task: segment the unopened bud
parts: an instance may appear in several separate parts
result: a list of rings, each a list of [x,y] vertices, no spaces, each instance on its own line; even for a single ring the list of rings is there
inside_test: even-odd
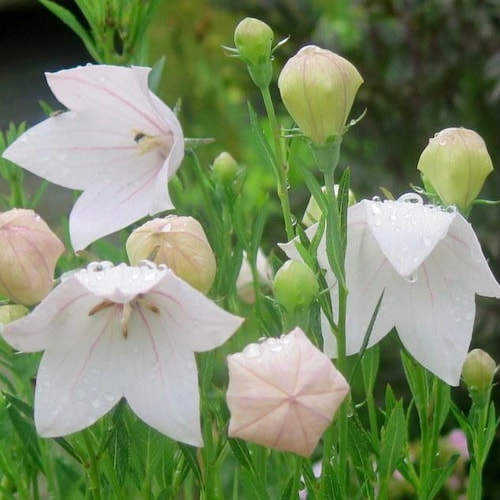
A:
[[[212,167],[213,176],[223,184],[229,184],[233,182],[238,172],[238,165],[234,158],[227,152],[222,152],[215,158]]]
[[[273,40],[274,36],[272,29],[266,23],[254,18],[247,17],[240,22],[237,26],[234,33],[234,42],[240,56],[244,60],[246,64],[253,66],[258,66],[270,60]]]
[[[289,260],[277,271],[273,282],[274,292],[276,299],[289,313],[293,313],[299,310],[303,310],[309,306],[318,292],[319,288],[316,278],[312,270],[305,264],[299,261]]]
[[[480,349],[474,349],[467,354],[462,370],[462,378],[468,389],[476,391],[481,393],[486,391],[491,386],[496,368],[496,363],[486,352]]]
[[[425,185],[430,184],[445,206],[454,205],[466,214],[481,190],[486,178],[494,168],[485,144],[483,140],[476,132],[463,128],[449,128],[437,133],[431,140],[420,156],[417,167],[421,171]]]
[[[308,227],[320,221],[321,216],[321,209],[313,195],[311,197],[306,207],[302,221],[302,224]],[[356,199],[354,194],[349,188],[348,195],[348,206],[352,206],[356,203]],[[339,186],[337,183],[334,187],[335,195],[338,195]],[[326,193],[326,189],[323,185],[321,192]]]
[[[131,265],[136,265],[143,260],[150,260],[159,265],[164,264],[169,268],[179,277],[196,289],[205,294],[209,291],[214,281],[216,270],[216,262],[215,257],[202,227],[198,221],[191,217],[170,215],[164,218],[158,218],[151,220],[132,232],[126,243],[126,249]]]
[[[261,88],[269,85],[272,77],[272,72],[271,55],[274,36],[272,29],[265,23],[257,19],[251,18],[244,18],[238,25],[235,30],[234,37],[234,42],[239,55],[247,65],[250,74],[256,85]]]
[[[15,303],[29,305],[39,302],[49,293],[53,286],[53,277],[57,261],[64,251],[64,246],[43,220],[33,210],[23,209],[12,209],[0,215],[0,294],[4,295]]]
[[[285,64],[278,79],[278,85],[282,99],[288,111],[304,134],[316,145],[323,145],[337,136],[342,134],[356,94],[363,80],[355,66],[342,57],[330,51],[314,46],[307,46],[302,49]]]

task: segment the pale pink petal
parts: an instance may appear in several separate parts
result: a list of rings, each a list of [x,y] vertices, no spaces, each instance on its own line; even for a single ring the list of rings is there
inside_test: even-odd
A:
[[[202,294],[187,284],[168,270],[166,275],[150,293],[152,299],[162,311],[168,321],[168,333],[177,343],[194,352],[201,352],[210,350],[220,346],[237,330],[244,320],[225,311],[210,301]]]
[[[116,303],[124,303],[129,302],[141,294],[147,293],[161,281],[165,276],[172,272],[165,269],[160,269],[152,263],[146,263],[142,265],[134,267],[129,266],[123,263],[117,266],[113,266],[109,261],[90,263],[86,268],[75,273],[75,278],[90,292],[96,297],[109,300]]]
[[[172,331],[175,327],[166,311],[162,309],[159,314],[148,309],[147,305],[138,305],[130,322],[127,343],[127,358],[129,362],[128,369],[123,375],[126,385],[125,396],[132,410],[149,425],[173,439],[195,446],[203,446],[200,427],[198,378],[194,355]],[[145,301],[151,299],[151,303],[157,305],[156,296],[149,294],[145,296]]]
[[[45,349],[54,342],[58,341],[60,330],[72,329],[71,325],[81,314],[82,309],[91,308],[95,303],[95,299],[73,276],[66,279],[58,286],[28,315],[14,322],[3,326],[1,332],[6,341],[17,350],[28,352],[35,352]]]
[[[440,240],[446,236],[449,227],[456,215],[436,207],[427,206],[422,204],[420,198],[420,202],[399,201],[386,200],[382,202],[365,200],[359,203],[365,208],[365,220],[386,258],[401,276],[410,276],[417,267],[428,257]]]
[[[92,316],[82,314],[82,304],[78,304],[78,316],[67,327],[58,331],[57,340],[53,341],[44,353],[37,375],[35,398],[35,424],[40,435],[44,437],[53,437],[66,435],[88,427],[111,409],[123,395],[123,370],[126,366],[125,349],[125,340],[115,319],[115,309],[111,307]]]
[[[391,284],[395,295],[398,299],[392,311],[400,339],[406,348],[419,363],[449,384],[455,386],[459,383],[462,366],[470,344],[475,313],[475,293],[460,280],[444,276],[442,272],[442,266],[447,257],[447,254],[432,254],[418,270],[414,282],[410,283],[401,278]]]
[[[450,227],[446,238],[439,243],[435,253],[440,253],[442,269],[448,277],[456,277],[465,283],[479,295],[484,296],[500,298],[500,286],[497,282],[487,263],[476,235],[470,224],[458,213]]]
[[[153,206],[152,201],[156,191],[156,171],[138,170],[125,179],[126,183],[122,180],[102,181],[83,193],[74,205],[70,217],[70,234],[73,247],[77,252],[99,238],[124,228],[146,215],[156,215],[150,212]],[[162,206],[161,210],[166,210],[174,208],[168,193],[167,185],[165,185],[163,200],[156,200],[155,207]]]
[[[106,65],[88,65],[46,74],[48,83],[56,98],[67,108],[75,111],[92,110],[110,119],[114,116],[115,121],[132,128],[140,124],[149,128],[143,132],[153,135],[168,134],[170,129],[164,119],[160,118],[152,98],[152,94],[149,90],[147,81],[150,68],[142,67],[125,67]]]

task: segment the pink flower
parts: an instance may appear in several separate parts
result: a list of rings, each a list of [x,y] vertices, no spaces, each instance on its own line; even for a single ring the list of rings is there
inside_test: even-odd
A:
[[[4,157],[20,165],[27,170],[58,185],[84,191],[70,213],[70,235],[74,250],[81,250],[97,239],[127,226],[145,216],[174,208],[169,196],[167,184],[178,168],[183,157],[184,145],[182,129],[174,113],[147,88],[149,68],[141,67],[128,68],[103,65],[88,65],[45,75],[55,96],[69,111],[57,114],[30,129],[14,142],[4,153]]]
[[[229,375],[230,379],[227,393],[227,401],[231,414],[229,426],[229,436],[240,438],[282,451],[290,451],[305,456],[311,455],[323,433],[330,424],[336,411],[349,391],[349,386],[340,372],[336,369],[327,356],[317,349],[298,327],[291,332],[278,338],[270,338],[258,344],[248,344],[242,352],[228,356]]]

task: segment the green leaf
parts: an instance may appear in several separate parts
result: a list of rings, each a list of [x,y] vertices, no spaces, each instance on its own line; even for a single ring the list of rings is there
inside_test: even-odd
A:
[[[251,129],[256,139],[255,143],[260,154],[265,163],[267,163],[269,168],[271,168],[274,172],[277,167],[275,155],[267,139],[264,134],[262,129],[259,123],[257,114],[255,112],[252,106],[249,101],[248,107]]]
[[[199,484],[202,489],[203,487],[203,475],[198,461],[197,454],[197,448],[188,445],[183,443],[178,443],[179,446],[182,453]]]
[[[93,59],[98,62],[101,62],[97,49],[93,40],[89,34],[76,18],[70,11],[54,2],[50,0],[39,0],[42,4],[71,29],[77,34],[84,44],[87,50]]]
[[[381,445],[378,466],[378,471],[382,480],[386,480],[392,475],[403,455],[404,450],[407,444],[407,424],[403,408],[402,401],[399,401],[386,416],[386,422],[381,431]]]
[[[228,442],[236,458],[242,467],[250,470],[253,476],[255,474],[255,469],[251,455],[247,445],[243,440],[232,438],[228,438]]]
[[[158,59],[154,65],[152,66],[152,70],[149,75],[148,80],[149,88],[155,93],[158,91],[165,66],[166,58],[167,57],[163,56]]]
[[[9,394],[4,394],[8,402],[6,409],[7,414],[26,451],[26,454],[38,469],[42,471],[41,455],[37,436],[32,421],[32,408],[22,401]],[[26,415],[30,418],[30,422],[26,419]]]
[[[266,490],[262,480],[251,474],[248,469],[245,468],[241,470],[241,477],[243,485],[243,490],[245,494],[245,498],[249,498],[259,500],[270,500],[270,497]]]
[[[432,469],[425,479],[419,494],[419,498],[426,499],[434,499],[446,481],[452,474],[455,464],[460,457],[458,454],[453,456],[450,460],[444,467]]]

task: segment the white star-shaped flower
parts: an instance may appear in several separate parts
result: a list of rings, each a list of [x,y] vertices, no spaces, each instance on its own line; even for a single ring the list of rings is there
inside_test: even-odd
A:
[[[57,185],[84,191],[75,204],[70,215],[70,234],[74,250],[81,250],[97,239],[127,226],[145,216],[173,208],[168,191],[168,180],[174,175],[182,160],[184,152],[184,140],[181,127],[174,113],[148,89],[149,67],[122,67],[103,65],[88,65],[45,75],[55,97],[69,110],[55,115],[26,131],[5,151],[3,156],[31,172]]]
[[[198,378],[194,353],[214,349],[226,341],[242,323],[242,319],[222,310],[167,269],[158,268],[149,262],[134,268],[124,264],[114,267],[108,263],[91,263],[88,268],[76,272],[64,280],[27,316],[3,327],[3,337],[16,349],[29,352],[44,350],[37,376],[35,399],[35,422],[39,434],[45,437],[61,436],[78,431],[92,424],[111,409],[124,396],[132,410],[149,425],[172,438],[196,446],[202,445],[200,426]]]
[[[418,195],[410,193],[395,201],[380,201],[364,200],[348,209],[348,238],[345,266],[348,292],[347,305],[346,345],[348,355],[359,353],[377,303],[383,292],[383,299],[367,346],[374,345],[395,327],[404,346],[423,366],[451,385],[458,385],[462,366],[470,344],[475,316],[475,294],[500,298],[500,287],[488,266],[477,238],[470,224],[454,209],[444,209],[424,204]],[[328,265],[324,236],[318,251],[318,261],[327,271],[327,280],[331,287],[334,316],[338,317],[337,283]],[[336,357],[336,342],[327,322],[323,320],[324,351],[332,357]],[[298,258],[294,241],[282,246],[290,258]],[[309,235],[313,234],[317,226],[310,226]]]

